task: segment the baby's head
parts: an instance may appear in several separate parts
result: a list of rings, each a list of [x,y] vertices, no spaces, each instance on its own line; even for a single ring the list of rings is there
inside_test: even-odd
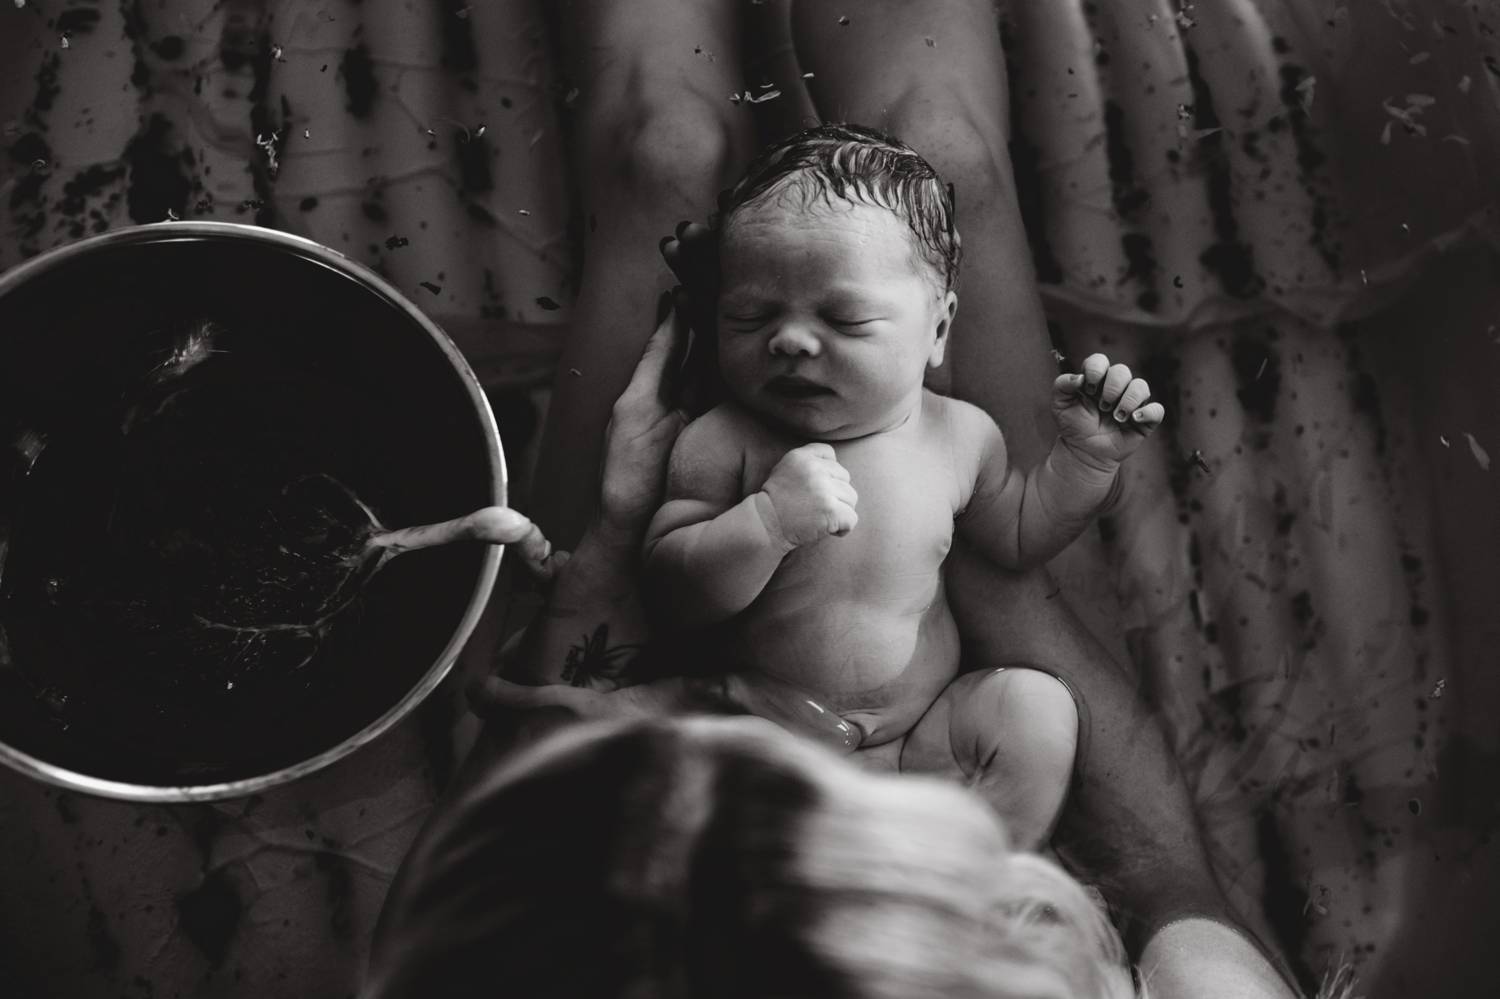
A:
[[[855,125],[826,125],[803,131],[766,149],[751,165],[745,177],[723,197],[714,223],[720,238],[721,279],[718,312],[720,366],[728,391],[742,404],[788,430],[811,439],[847,440],[890,429],[903,423],[919,403],[925,369],[940,365],[957,303],[955,287],[960,258],[952,190],[918,154],[892,137]]]

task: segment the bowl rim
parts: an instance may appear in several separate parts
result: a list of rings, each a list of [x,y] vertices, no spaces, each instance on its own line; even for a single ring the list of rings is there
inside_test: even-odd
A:
[[[491,476],[491,504],[507,505],[507,468],[494,414],[481,383],[459,349],[438,324],[381,276],[336,250],[300,235],[246,223],[194,220],[171,220],[119,228],[55,247],[0,273],[0,298],[39,275],[79,257],[107,247],[181,241],[247,241],[260,243],[313,260],[349,277],[380,295],[429,335],[459,377],[484,431]],[[304,760],[261,775],[208,784],[152,785],[94,777],[38,758],[0,741],[0,763],[54,786],[102,797],[145,803],[203,802],[243,797],[298,780],[340,761],[387,732],[423,702],[449,674],[484,612],[497,579],[504,546],[491,545],[485,553],[468,605],[445,648],[413,687],[381,715],[338,744]]]

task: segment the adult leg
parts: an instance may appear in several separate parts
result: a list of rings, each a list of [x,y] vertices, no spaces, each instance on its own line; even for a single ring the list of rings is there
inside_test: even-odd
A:
[[[584,266],[571,330],[563,350],[539,452],[531,515],[555,545],[569,549],[576,543],[597,502],[604,432],[613,402],[626,385],[650,333],[657,295],[672,282],[657,253],[658,241],[682,219],[704,219],[734,170],[749,157],[752,141],[748,118],[726,98],[740,86],[737,55],[740,41],[738,5],[725,0],[569,0],[560,17],[569,74],[578,89],[572,153],[583,222]]]
[[[1019,662],[1045,663],[1072,691],[1078,708],[1078,756],[1073,785],[1053,842],[1061,855],[1084,880],[1100,888],[1120,921],[1131,955],[1155,975],[1153,994],[1167,996],[1206,994],[1263,999],[1291,996],[1287,977],[1270,954],[1243,929],[1216,880],[1205,849],[1190,793],[1162,728],[1129,675],[1115,663],[1052,590],[1047,574],[1039,570],[1020,576],[999,569],[960,543],[947,560],[947,589],[964,643],[963,660],[972,663]]]
[[[1050,387],[1056,373],[1029,248],[1018,205],[1008,151],[1007,84],[993,0],[866,0],[849,10],[846,25],[827,3],[803,1],[794,6],[792,27],[800,67],[814,76],[806,82],[822,119],[862,123],[891,132],[923,155],[955,189],[964,258],[960,278],[960,305],[949,349],[949,392],[986,409],[1004,429],[1012,453],[1026,467],[1040,460],[1055,433],[1048,404]]]
[[[1015,848],[1034,850],[1046,842],[1067,794],[1075,761],[1079,717],[1070,690],[1053,676],[1034,668],[1012,666],[971,672],[958,677],[946,688],[903,741],[900,757],[900,771],[954,776],[985,798],[1004,820]]]

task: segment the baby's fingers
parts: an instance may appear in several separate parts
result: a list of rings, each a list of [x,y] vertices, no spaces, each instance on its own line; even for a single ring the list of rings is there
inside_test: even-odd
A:
[[[829,513],[828,517],[829,533],[837,537],[846,537],[858,523],[858,516],[853,505],[848,503],[837,503]]]
[[[1133,429],[1143,434],[1150,434],[1163,422],[1165,415],[1164,407],[1159,403],[1151,402],[1135,410],[1127,424]]]
[[[1081,367],[1084,381],[1083,391],[1087,396],[1098,396],[1102,384],[1109,368],[1109,362],[1107,356],[1100,353],[1095,353],[1086,357]]]
[[[1084,391],[1085,383],[1085,375],[1081,373],[1061,374],[1054,381],[1053,390],[1054,398],[1070,400]]]
[[[1125,364],[1113,364],[1107,370],[1099,395],[1099,408],[1101,413],[1108,413],[1113,410],[1132,379],[1131,370]]]
[[[1115,419],[1120,422],[1130,419],[1134,411],[1146,403],[1150,396],[1149,386],[1144,380],[1136,378],[1130,381],[1120,395],[1117,403],[1114,408]]]

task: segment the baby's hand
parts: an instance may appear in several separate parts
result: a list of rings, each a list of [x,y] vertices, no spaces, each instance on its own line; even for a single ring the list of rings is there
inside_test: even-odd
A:
[[[833,447],[824,443],[812,443],[790,450],[779,460],[761,491],[766,500],[757,504],[771,536],[793,548],[814,543],[829,535],[846,536],[857,523],[857,494],[852,485],[849,472],[838,462]]]
[[[1082,373],[1060,375],[1054,383],[1053,411],[1059,425],[1059,437],[1081,460],[1102,471],[1110,471],[1133,452],[1145,437],[1159,426],[1166,414],[1161,403],[1149,402],[1150,388],[1145,380],[1134,377],[1125,364],[1110,364],[1106,355],[1094,353],[1084,360]]]

